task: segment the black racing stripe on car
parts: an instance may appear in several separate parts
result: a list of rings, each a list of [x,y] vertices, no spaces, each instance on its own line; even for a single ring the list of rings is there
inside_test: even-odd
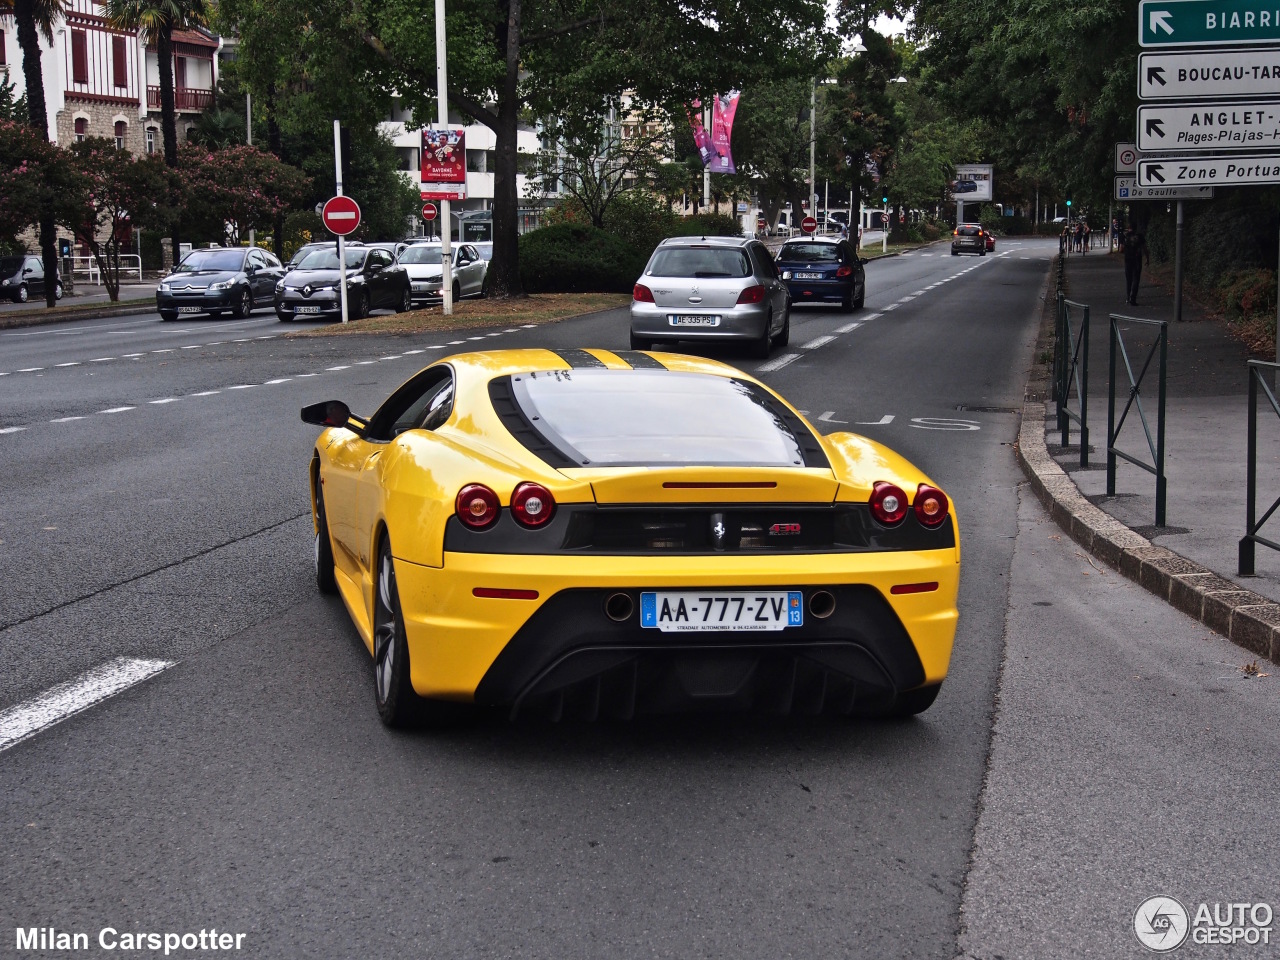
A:
[[[607,369],[607,365],[596,357],[583,349],[550,349],[554,353],[575,369],[585,369],[590,368]]]
[[[626,350],[614,350],[614,354],[635,369],[667,369],[664,364],[655,358],[643,352]]]
[[[575,467],[580,465],[567,457],[537,429],[524,413],[515,399],[510,376],[494,378],[489,383],[489,395],[494,411],[507,429],[524,447],[554,468]]]
[[[785,405],[766,390],[756,384],[734,378],[734,382],[746,388],[755,398],[781,421],[793,435],[802,453],[805,467],[830,469],[830,463],[818,439],[802,420]]]

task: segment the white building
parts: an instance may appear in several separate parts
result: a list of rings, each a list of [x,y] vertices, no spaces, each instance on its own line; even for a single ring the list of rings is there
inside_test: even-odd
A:
[[[55,27],[52,46],[39,36],[50,138],[64,145],[92,135],[116,140],[118,146],[136,153],[162,152],[159,74],[156,50],[144,45],[138,33],[116,30],[106,22],[104,5],[96,0],[70,0],[66,19]],[[218,53],[223,45],[221,39],[203,31],[177,31],[173,37],[173,70],[179,139],[193,125],[199,113],[211,106],[218,77]],[[18,95],[25,91],[22,57],[12,16],[0,20],[0,69],[6,69]]]
[[[491,212],[495,195],[494,186],[496,135],[489,127],[471,121],[452,110],[450,120],[454,126],[465,128],[466,169],[466,200],[451,202],[451,213],[462,221],[480,222],[487,219],[484,214]],[[416,187],[420,186],[421,154],[421,128],[409,129],[413,119],[411,110],[400,108],[397,100],[387,120],[380,124],[380,128],[394,143],[400,156],[400,168],[403,176]],[[517,173],[517,196],[521,209],[520,231],[531,229],[537,224],[537,210],[525,208],[527,179],[523,173]],[[517,149],[519,153],[535,154],[541,148],[537,130],[521,126],[517,134]],[[456,218],[452,232],[455,238],[463,238]],[[468,232],[465,239],[488,239]],[[416,230],[422,233],[424,225],[419,219]]]

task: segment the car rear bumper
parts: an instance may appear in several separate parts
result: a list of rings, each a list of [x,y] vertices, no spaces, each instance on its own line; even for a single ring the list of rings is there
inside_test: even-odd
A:
[[[794,302],[840,302],[855,295],[856,282],[851,278],[847,280],[819,281],[804,281],[789,280],[785,283]]]
[[[767,301],[759,304],[735,305],[727,308],[701,307],[693,305],[681,308],[659,307],[649,303],[633,302],[631,308],[631,334],[654,339],[682,339],[759,340],[763,335],[768,323],[770,305]],[[696,326],[673,323],[671,317],[693,316],[708,315],[720,318],[716,325]]]
[[[890,697],[903,690],[940,682],[947,673],[957,617],[958,548],[941,550],[761,557],[568,557],[446,553],[441,569],[395,560],[415,689],[421,695],[522,709],[537,706],[555,711],[564,698],[601,701],[598,710],[615,715],[699,706],[848,709],[857,699]],[[640,592],[648,590],[743,590],[802,590],[805,624],[777,631],[669,633],[639,626]],[[631,613],[619,621],[605,613],[605,600],[620,592],[631,598]],[[819,590],[835,597],[835,610],[825,618],[816,617],[808,605]],[[476,589],[536,591],[537,599],[475,597]],[[894,595],[893,585],[936,583],[934,591]],[[815,683],[829,692],[819,698]]]

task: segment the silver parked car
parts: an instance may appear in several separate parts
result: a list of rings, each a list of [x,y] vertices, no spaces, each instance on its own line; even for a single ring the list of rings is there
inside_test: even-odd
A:
[[[657,247],[633,290],[630,321],[631,349],[647,349],[659,341],[702,341],[712,339],[746,344],[755,357],[767,357],[773,347],[785,345],[789,338],[790,296],[766,247],[754,239],[727,237],[683,237],[666,239]]]
[[[408,272],[411,282],[412,298],[414,302],[441,299],[442,255],[442,245],[438,243],[419,242],[408,245],[399,255],[398,262]],[[457,301],[465,297],[483,296],[483,286],[488,262],[480,258],[472,244],[453,244],[453,299]]]

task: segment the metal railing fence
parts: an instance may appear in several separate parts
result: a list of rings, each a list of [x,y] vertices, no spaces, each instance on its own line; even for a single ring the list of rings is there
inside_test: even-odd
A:
[[[1156,481],[1155,526],[1164,527],[1166,517],[1165,428],[1168,323],[1119,315],[1110,314],[1107,465],[1107,496],[1113,497],[1116,493],[1117,457],[1155,475]],[[1157,328],[1157,335],[1136,377],[1120,327],[1121,322]],[[1148,463],[1118,449],[1116,442],[1130,410],[1136,408],[1153,462]],[[1144,379],[1158,354],[1158,396],[1156,416],[1156,435],[1153,439],[1149,422],[1142,403],[1141,388]],[[1116,417],[1116,374],[1118,357],[1122,360],[1129,385],[1128,398],[1118,421]]]

